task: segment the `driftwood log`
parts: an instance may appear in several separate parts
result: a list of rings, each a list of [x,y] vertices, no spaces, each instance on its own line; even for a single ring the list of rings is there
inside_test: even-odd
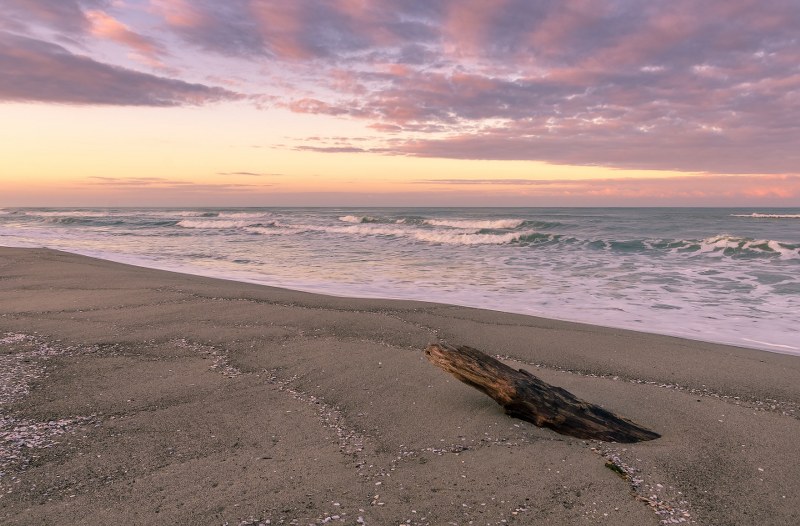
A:
[[[503,407],[508,415],[530,422],[539,427],[546,427],[562,434],[580,438],[626,443],[645,441],[660,437],[660,435],[595,405],[579,399],[564,389],[550,385],[524,370],[516,370],[474,348],[463,346],[457,348],[443,343],[429,345],[425,352],[428,360],[465,383],[485,393]]]

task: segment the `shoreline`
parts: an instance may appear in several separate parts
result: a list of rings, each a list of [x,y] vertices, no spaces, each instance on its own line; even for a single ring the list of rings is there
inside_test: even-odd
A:
[[[133,524],[167,522],[250,524],[393,523],[424,524],[461,523],[654,524],[667,520],[701,524],[794,524],[800,521],[800,467],[790,464],[800,424],[800,359],[792,355],[522,315],[417,301],[344,298],[133,266],[46,249],[0,248],[0,358],[13,374],[0,376],[9,399],[2,402],[6,447],[27,439],[34,446],[12,450],[25,458],[0,469],[0,520],[9,524],[105,522],[122,518]],[[427,364],[420,351],[435,340],[473,346],[663,434],[657,441],[624,446],[574,439],[505,416],[492,401]]]
[[[505,310],[459,302],[439,302],[420,298],[373,294],[367,293],[352,295],[335,288],[326,290],[325,287],[284,286],[256,279],[247,279],[244,273],[239,276],[232,276],[214,272],[179,264],[160,264],[156,261],[127,255],[93,251],[75,252],[67,250],[36,247],[17,247],[0,245],[0,249],[7,248],[17,248],[33,250],[40,249],[57,251],[145,269],[149,269],[233,282],[274,288],[303,293],[324,295],[344,299],[367,300],[405,301],[450,305],[456,307],[508,314],[519,315],[617,330],[622,330],[683,339],[695,342],[736,347],[793,356],[800,356],[800,348],[789,348],[785,345],[744,338],[734,341],[705,339],[675,332],[660,331],[656,328],[651,329],[628,327],[620,325],[606,325],[590,321],[549,316],[514,309]]]

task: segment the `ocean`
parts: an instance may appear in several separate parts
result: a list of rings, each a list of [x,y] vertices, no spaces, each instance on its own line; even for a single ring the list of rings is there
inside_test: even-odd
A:
[[[0,246],[45,247],[136,265],[340,296],[423,300],[555,318],[800,355],[800,209],[691,208],[103,208],[0,208]]]

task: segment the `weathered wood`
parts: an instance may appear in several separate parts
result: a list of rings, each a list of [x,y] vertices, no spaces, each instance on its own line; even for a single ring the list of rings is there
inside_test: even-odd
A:
[[[547,427],[559,433],[580,438],[626,443],[645,441],[660,437],[660,435],[595,405],[579,399],[564,389],[550,385],[524,370],[516,370],[474,348],[463,346],[457,348],[443,343],[429,345],[425,352],[427,358],[435,365],[450,373],[461,381],[487,394],[503,407],[508,415],[530,422],[540,427]]]

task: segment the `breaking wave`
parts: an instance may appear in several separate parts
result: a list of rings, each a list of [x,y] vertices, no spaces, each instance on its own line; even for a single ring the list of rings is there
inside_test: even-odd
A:
[[[258,221],[266,217],[252,213],[250,219],[189,218],[173,223],[182,228],[218,230],[241,230],[252,234],[275,235],[304,235],[313,233],[363,237],[384,237],[411,240],[434,244],[461,245],[497,245],[518,244],[522,246],[563,248],[605,250],[623,254],[637,254],[656,253],[689,256],[707,256],[739,259],[762,258],[800,259],[800,245],[774,240],[745,238],[723,234],[695,240],[667,239],[587,239],[531,229],[507,231],[522,225],[528,226],[531,222],[515,220],[480,221],[435,221],[448,224],[433,226],[429,219],[422,223],[409,223],[399,218],[390,223],[386,220],[364,221],[368,216],[341,216],[339,224],[289,224],[272,221]],[[59,218],[64,222],[72,219]]]
[[[393,226],[385,224],[375,223],[355,223],[355,224],[336,226],[325,226],[303,225],[299,227],[290,227],[298,231],[312,231],[328,233],[357,235],[368,236],[396,236],[400,237],[409,235],[410,230],[401,226]]]
[[[246,232],[254,234],[267,235],[279,235],[285,232],[281,229],[277,228],[273,225],[274,226],[250,226],[243,228]]]
[[[168,211],[166,212],[152,212],[151,215],[164,216],[191,217],[217,217],[219,213],[215,212],[189,211]]]
[[[242,228],[274,225],[274,223],[270,223],[266,224],[259,222],[240,220],[215,220],[193,219],[185,219],[178,222],[177,225],[184,228],[205,229],[233,229]]]
[[[107,217],[111,215],[110,213],[103,211],[25,211],[24,214],[29,216],[38,217],[56,217],[79,218],[86,218]]]
[[[266,218],[273,217],[273,214],[266,212],[226,212],[218,212],[218,217],[222,218],[241,219],[261,219]]]
[[[800,259],[800,245],[773,240],[762,240],[725,235],[718,235],[699,240],[672,240],[666,239],[652,240],[646,239],[634,240],[596,240],[583,242],[588,248],[631,253],[652,251],[666,253],[720,257],[728,257],[736,259],[765,258]],[[581,243],[574,238],[564,240],[571,243]]]
[[[752,213],[750,214],[730,214],[731,217],[757,218],[778,219],[800,219],[800,214],[778,214],[756,213]]]
[[[723,235],[703,239],[700,243],[699,252],[718,256],[739,257],[779,257],[787,259],[793,259],[800,258],[800,244],[786,243],[774,240],[760,240]]]
[[[379,219],[371,216],[361,216],[348,215],[337,218],[343,222],[355,224],[370,223],[380,222]]]
[[[498,234],[457,232],[425,231],[416,231],[412,234],[414,238],[426,242],[446,244],[469,245],[501,245],[520,241],[536,235],[536,232],[525,232]]]
[[[345,215],[338,218],[342,222],[354,224],[368,224],[372,223],[387,224],[402,224],[407,222],[406,218],[399,218],[401,219],[383,217],[367,216]]]
[[[498,229],[513,229],[522,226],[526,220],[516,219],[480,220],[456,219],[426,219],[423,223],[433,226],[442,226],[461,229],[475,229],[479,230]]]

